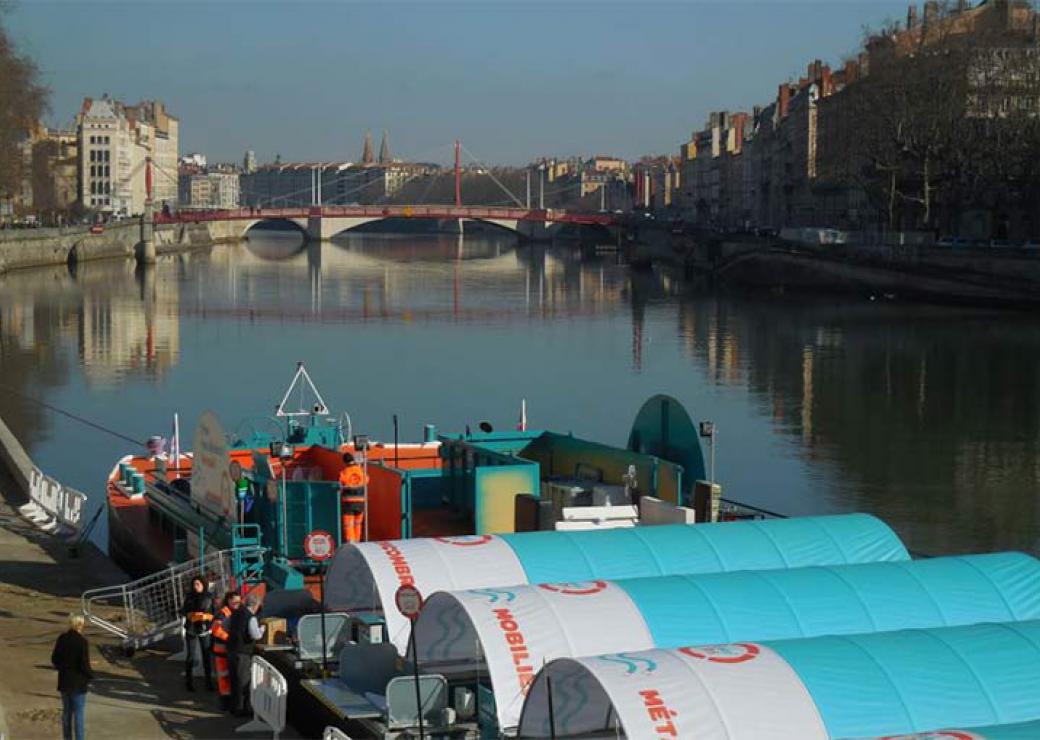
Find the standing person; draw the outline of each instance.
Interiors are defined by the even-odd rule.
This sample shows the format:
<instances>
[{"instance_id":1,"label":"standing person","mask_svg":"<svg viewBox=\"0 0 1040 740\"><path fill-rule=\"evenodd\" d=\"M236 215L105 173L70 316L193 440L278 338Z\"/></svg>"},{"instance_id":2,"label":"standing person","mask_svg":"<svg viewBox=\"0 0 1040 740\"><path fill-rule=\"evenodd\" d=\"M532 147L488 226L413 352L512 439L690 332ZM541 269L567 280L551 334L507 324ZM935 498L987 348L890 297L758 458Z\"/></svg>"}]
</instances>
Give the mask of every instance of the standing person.
<instances>
[{"instance_id":1,"label":"standing person","mask_svg":"<svg viewBox=\"0 0 1040 740\"><path fill-rule=\"evenodd\" d=\"M212 649L221 709L231 711L231 688L234 675L229 663L228 647L230 620L233 612L241 606L241 597L235 590L226 594L222 608L218 611L213 621L211 630L212 638Z\"/></svg>"},{"instance_id":2,"label":"standing person","mask_svg":"<svg viewBox=\"0 0 1040 740\"><path fill-rule=\"evenodd\" d=\"M363 539L364 523L364 470L355 460L350 452L342 454L344 466L339 475L341 501L342 521L342 542L359 542Z\"/></svg>"},{"instance_id":3,"label":"standing person","mask_svg":"<svg viewBox=\"0 0 1040 740\"><path fill-rule=\"evenodd\" d=\"M251 678L251 663L253 651L253 644L263 636L263 629L259 626L256 616L260 608L260 596L252 591L246 596L243 604L232 614L228 631L228 641L230 664L234 666L231 684L232 698L232 713L242 716L250 715L249 690Z\"/></svg>"},{"instance_id":4,"label":"standing person","mask_svg":"<svg viewBox=\"0 0 1040 740\"><path fill-rule=\"evenodd\" d=\"M205 677L207 691L213 691L212 668L210 650L210 628L214 617L213 600L208 591L205 581L199 576L192 579L189 591L185 598L182 611L185 619L185 683L188 691L194 691L193 676L193 652L194 642L198 644Z\"/></svg>"},{"instance_id":5,"label":"standing person","mask_svg":"<svg viewBox=\"0 0 1040 740\"><path fill-rule=\"evenodd\" d=\"M69 615L69 629L57 638L52 652L51 663L58 671L58 688L62 698L62 740L85 740L85 701L89 683L94 676L90 663L89 644L83 633L85 621L83 614L73 613Z\"/></svg>"}]
</instances>

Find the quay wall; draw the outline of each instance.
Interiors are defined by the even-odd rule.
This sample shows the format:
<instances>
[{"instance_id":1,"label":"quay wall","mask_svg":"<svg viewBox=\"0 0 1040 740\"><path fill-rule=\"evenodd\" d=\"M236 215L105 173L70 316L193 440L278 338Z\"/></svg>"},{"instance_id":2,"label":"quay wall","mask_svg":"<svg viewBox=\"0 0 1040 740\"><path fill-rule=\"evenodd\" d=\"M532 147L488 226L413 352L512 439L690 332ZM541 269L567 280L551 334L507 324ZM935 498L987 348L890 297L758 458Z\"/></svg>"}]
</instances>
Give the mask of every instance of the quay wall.
<instances>
[{"instance_id":1,"label":"quay wall","mask_svg":"<svg viewBox=\"0 0 1040 740\"><path fill-rule=\"evenodd\" d=\"M102 234L91 234L86 227L0 231L0 274L15 269L67 264L98 259L134 257L141 243L141 225L135 221L114 224L107 224ZM195 223L157 225L153 231L157 254L164 254L203 248L219 243L241 239L239 224L232 222L205 222Z\"/></svg>"},{"instance_id":2,"label":"quay wall","mask_svg":"<svg viewBox=\"0 0 1040 740\"><path fill-rule=\"evenodd\" d=\"M637 241L627 249L629 261L636 265L663 264L683 269L688 275L703 274L722 282L764 289L848 293L988 305L1040 306L1040 250L999 248L950 248L931 246L846 245L806 246L767 238L672 235L663 229L641 229Z\"/></svg>"},{"instance_id":3,"label":"quay wall","mask_svg":"<svg viewBox=\"0 0 1040 740\"><path fill-rule=\"evenodd\" d=\"M31 478L32 462L28 454L18 439L4 421L0 417L0 481L5 480L13 481L14 490L0 490L0 498L14 504L24 503L28 499L29 483Z\"/></svg>"}]
</instances>

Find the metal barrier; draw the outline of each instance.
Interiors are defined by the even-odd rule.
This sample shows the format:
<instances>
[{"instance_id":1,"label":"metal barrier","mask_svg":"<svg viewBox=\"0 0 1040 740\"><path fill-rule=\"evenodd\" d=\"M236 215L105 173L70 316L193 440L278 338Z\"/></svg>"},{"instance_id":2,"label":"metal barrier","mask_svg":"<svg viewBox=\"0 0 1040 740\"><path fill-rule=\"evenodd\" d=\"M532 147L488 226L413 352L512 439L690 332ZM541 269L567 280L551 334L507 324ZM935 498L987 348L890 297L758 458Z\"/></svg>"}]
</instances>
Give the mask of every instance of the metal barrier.
<instances>
[{"instance_id":1,"label":"metal barrier","mask_svg":"<svg viewBox=\"0 0 1040 740\"><path fill-rule=\"evenodd\" d=\"M46 475L36 466L32 466L28 473L28 488L29 502L18 507L19 513L43 531L52 534L69 537L77 534L81 528L81 522L86 502L86 494L65 486L56 480Z\"/></svg>"},{"instance_id":2,"label":"metal barrier","mask_svg":"<svg viewBox=\"0 0 1040 740\"><path fill-rule=\"evenodd\" d=\"M286 679L274 666L260 656L253 656L251 664L250 703L253 709L253 720L236 728L236 733L245 732L273 732L273 739L277 740L281 732L285 729L288 692L288 684Z\"/></svg>"},{"instance_id":3,"label":"metal barrier","mask_svg":"<svg viewBox=\"0 0 1040 740\"><path fill-rule=\"evenodd\" d=\"M89 590L83 593L81 599L83 613L89 622L121 638L125 648L135 650L179 633L182 626L182 608L184 595L193 578L200 577L215 587L215 593L220 595L239 585L245 574L236 571L235 564L245 558L263 558L263 549L256 547L213 552L201 559L180 564L125 584ZM104 607L119 610L119 618L107 618L100 613Z\"/></svg>"}]
</instances>

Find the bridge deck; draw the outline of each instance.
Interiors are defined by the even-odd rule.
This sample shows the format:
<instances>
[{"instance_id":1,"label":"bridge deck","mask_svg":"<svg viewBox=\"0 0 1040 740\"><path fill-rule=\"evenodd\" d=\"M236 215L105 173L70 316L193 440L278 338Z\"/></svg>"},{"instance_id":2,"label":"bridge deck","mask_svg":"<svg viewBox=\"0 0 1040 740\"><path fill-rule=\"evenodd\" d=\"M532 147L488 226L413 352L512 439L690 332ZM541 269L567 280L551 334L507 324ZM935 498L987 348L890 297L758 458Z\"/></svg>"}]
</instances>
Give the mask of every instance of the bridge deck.
<instances>
[{"instance_id":1,"label":"bridge deck","mask_svg":"<svg viewBox=\"0 0 1040 740\"><path fill-rule=\"evenodd\" d=\"M206 221L331 218L403 218L449 220L458 219L524 221L610 226L616 224L618 220L614 214L600 213L577 213L554 209L499 208L494 207L412 206L331 206L272 208L243 208L231 210L211 210L199 211L183 210L171 215L156 214L155 223L186 223Z\"/></svg>"}]
</instances>

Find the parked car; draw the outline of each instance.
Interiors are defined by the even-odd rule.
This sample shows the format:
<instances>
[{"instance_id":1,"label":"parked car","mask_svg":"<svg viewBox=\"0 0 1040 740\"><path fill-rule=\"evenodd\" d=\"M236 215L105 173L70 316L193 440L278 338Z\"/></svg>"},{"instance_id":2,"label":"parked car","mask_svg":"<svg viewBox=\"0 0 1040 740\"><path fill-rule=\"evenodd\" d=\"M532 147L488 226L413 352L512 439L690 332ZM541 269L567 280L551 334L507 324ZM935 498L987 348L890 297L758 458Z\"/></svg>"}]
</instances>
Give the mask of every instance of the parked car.
<instances>
[{"instance_id":1,"label":"parked car","mask_svg":"<svg viewBox=\"0 0 1040 740\"><path fill-rule=\"evenodd\" d=\"M89 230L91 234L100 234L104 233L104 224L96 223L91 226Z\"/></svg>"},{"instance_id":2,"label":"parked car","mask_svg":"<svg viewBox=\"0 0 1040 740\"><path fill-rule=\"evenodd\" d=\"M1012 242L1006 239L993 239L989 241L988 246L996 248L1009 248L1014 246Z\"/></svg>"}]
</instances>

